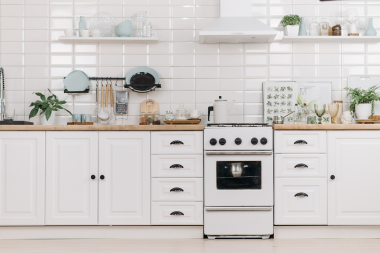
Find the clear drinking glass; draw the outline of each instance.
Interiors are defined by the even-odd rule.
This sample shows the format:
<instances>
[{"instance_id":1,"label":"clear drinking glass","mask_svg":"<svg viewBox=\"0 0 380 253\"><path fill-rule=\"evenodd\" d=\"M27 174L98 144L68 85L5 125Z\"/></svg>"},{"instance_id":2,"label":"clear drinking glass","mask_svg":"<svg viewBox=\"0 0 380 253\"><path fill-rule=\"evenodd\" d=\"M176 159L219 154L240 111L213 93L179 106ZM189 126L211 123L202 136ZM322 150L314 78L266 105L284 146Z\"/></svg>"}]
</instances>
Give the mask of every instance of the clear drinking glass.
<instances>
[{"instance_id":1,"label":"clear drinking glass","mask_svg":"<svg viewBox=\"0 0 380 253\"><path fill-rule=\"evenodd\" d=\"M313 20L311 24L310 25L310 36L320 36L321 27L317 20L317 18L313 18Z\"/></svg>"},{"instance_id":2,"label":"clear drinking glass","mask_svg":"<svg viewBox=\"0 0 380 253\"><path fill-rule=\"evenodd\" d=\"M365 36L366 24L366 20L365 18L361 18L358 20L358 24L361 31L361 36Z\"/></svg>"},{"instance_id":3,"label":"clear drinking glass","mask_svg":"<svg viewBox=\"0 0 380 253\"><path fill-rule=\"evenodd\" d=\"M332 119L332 124L336 124L336 123L335 119L338 114L339 110L339 104L335 104L337 103L333 104L328 104L328 111Z\"/></svg>"},{"instance_id":4,"label":"clear drinking glass","mask_svg":"<svg viewBox=\"0 0 380 253\"><path fill-rule=\"evenodd\" d=\"M315 104L314 107L315 112L318 117L318 119L319 123L317 124L323 124L321 123L322 121L322 117L326 112L326 105L324 104Z\"/></svg>"},{"instance_id":5,"label":"clear drinking glass","mask_svg":"<svg viewBox=\"0 0 380 253\"><path fill-rule=\"evenodd\" d=\"M345 19L349 25L350 23L349 34L356 34L357 32L356 27L356 23L358 19L358 10L354 8L350 8L346 10L345 15Z\"/></svg>"}]
</instances>

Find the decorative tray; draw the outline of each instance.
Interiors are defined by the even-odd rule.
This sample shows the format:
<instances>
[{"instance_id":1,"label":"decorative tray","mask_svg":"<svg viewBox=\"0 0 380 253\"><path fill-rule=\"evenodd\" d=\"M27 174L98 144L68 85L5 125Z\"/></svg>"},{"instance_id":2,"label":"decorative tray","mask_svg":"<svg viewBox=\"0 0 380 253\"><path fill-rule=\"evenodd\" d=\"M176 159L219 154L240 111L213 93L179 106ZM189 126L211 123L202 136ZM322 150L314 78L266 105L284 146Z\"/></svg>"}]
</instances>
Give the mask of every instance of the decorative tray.
<instances>
[{"instance_id":1,"label":"decorative tray","mask_svg":"<svg viewBox=\"0 0 380 253\"><path fill-rule=\"evenodd\" d=\"M188 120L171 120L173 121L164 120L164 124L165 123L169 125L184 124L188 124L195 125L200 123L201 121L201 119L190 119Z\"/></svg>"},{"instance_id":2,"label":"decorative tray","mask_svg":"<svg viewBox=\"0 0 380 253\"><path fill-rule=\"evenodd\" d=\"M380 123L380 119L366 119L368 120L362 119L355 119L356 122L360 124L369 124Z\"/></svg>"},{"instance_id":3,"label":"decorative tray","mask_svg":"<svg viewBox=\"0 0 380 253\"><path fill-rule=\"evenodd\" d=\"M92 122L68 122L67 125L94 125L94 123Z\"/></svg>"}]
</instances>

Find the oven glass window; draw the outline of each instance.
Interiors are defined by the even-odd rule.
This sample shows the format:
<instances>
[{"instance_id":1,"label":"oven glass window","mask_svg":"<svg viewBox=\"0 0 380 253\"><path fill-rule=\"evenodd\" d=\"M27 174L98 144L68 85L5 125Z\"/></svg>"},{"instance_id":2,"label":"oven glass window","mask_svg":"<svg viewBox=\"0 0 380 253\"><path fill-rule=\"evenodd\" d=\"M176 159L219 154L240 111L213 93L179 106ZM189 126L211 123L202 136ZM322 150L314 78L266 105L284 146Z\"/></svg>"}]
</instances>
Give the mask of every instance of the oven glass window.
<instances>
[{"instance_id":1,"label":"oven glass window","mask_svg":"<svg viewBox=\"0 0 380 253\"><path fill-rule=\"evenodd\" d=\"M231 190L258 189L262 189L261 175L262 165L260 161L246 161L242 162L228 161L221 161L217 163L217 190Z\"/></svg>"}]
</instances>

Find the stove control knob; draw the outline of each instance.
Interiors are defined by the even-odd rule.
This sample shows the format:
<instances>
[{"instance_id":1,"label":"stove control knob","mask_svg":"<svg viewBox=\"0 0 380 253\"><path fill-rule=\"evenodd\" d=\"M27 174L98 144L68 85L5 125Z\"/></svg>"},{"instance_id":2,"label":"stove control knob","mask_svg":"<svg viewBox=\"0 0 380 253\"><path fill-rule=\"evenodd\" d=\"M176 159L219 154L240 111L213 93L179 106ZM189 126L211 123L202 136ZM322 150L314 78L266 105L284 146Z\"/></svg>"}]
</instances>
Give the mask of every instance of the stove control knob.
<instances>
[{"instance_id":1,"label":"stove control knob","mask_svg":"<svg viewBox=\"0 0 380 253\"><path fill-rule=\"evenodd\" d=\"M220 146L221 145L225 145L226 144L226 140L223 138L222 137L219 141Z\"/></svg>"},{"instance_id":2,"label":"stove control knob","mask_svg":"<svg viewBox=\"0 0 380 253\"><path fill-rule=\"evenodd\" d=\"M242 142L241 138L236 138L235 141L236 146L237 145L241 145L242 143Z\"/></svg>"},{"instance_id":3,"label":"stove control knob","mask_svg":"<svg viewBox=\"0 0 380 253\"><path fill-rule=\"evenodd\" d=\"M253 138L252 137L251 142L253 145L257 145L258 143L258 139L257 138Z\"/></svg>"},{"instance_id":4,"label":"stove control knob","mask_svg":"<svg viewBox=\"0 0 380 253\"><path fill-rule=\"evenodd\" d=\"M217 140L214 138L213 137L210 141L210 143L213 147L214 146L217 144Z\"/></svg>"},{"instance_id":5,"label":"stove control knob","mask_svg":"<svg viewBox=\"0 0 380 253\"><path fill-rule=\"evenodd\" d=\"M260 141L260 142L262 145L266 145L268 142L269 141L265 138L262 138Z\"/></svg>"}]
</instances>

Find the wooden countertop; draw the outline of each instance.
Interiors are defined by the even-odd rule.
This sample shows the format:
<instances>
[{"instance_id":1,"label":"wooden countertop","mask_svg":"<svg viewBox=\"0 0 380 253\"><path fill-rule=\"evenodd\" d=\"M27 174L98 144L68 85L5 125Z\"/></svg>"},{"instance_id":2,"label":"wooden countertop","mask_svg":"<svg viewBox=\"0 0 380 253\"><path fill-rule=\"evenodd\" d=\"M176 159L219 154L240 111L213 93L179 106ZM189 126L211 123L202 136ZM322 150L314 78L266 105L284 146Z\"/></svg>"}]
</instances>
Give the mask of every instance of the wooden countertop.
<instances>
[{"instance_id":1,"label":"wooden countertop","mask_svg":"<svg viewBox=\"0 0 380 253\"><path fill-rule=\"evenodd\" d=\"M380 124L320 124L322 125L316 124L276 124L272 126L274 130L380 130Z\"/></svg>"},{"instance_id":2,"label":"wooden countertop","mask_svg":"<svg viewBox=\"0 0 380 253\"><path fill-rule=\"evenodd\" d=\"M18 125L20 126L12 125L0 125L0 131L204 131L204 125L148 125L150 126L142 125L95 125L91 126L69 125L71 126L65 125Z\"/></svg>"}]
</instances>

